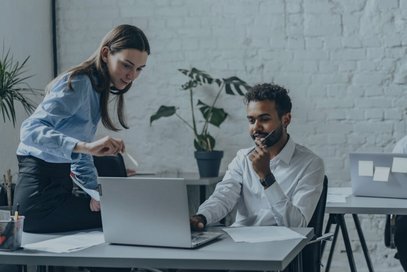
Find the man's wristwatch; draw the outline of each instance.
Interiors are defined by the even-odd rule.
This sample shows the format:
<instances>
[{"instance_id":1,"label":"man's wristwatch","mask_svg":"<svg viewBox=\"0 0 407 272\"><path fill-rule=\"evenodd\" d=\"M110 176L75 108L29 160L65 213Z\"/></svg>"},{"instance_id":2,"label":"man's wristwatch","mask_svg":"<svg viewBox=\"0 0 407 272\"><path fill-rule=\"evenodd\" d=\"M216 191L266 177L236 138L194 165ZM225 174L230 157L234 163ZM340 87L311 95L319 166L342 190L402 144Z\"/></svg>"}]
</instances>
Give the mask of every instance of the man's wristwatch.
<instances>
[{"instance_id":1,"label":"man's wristwatch","mask_svg":"<svg viewBox=\"0 0 407 272\"><path fill-rule=\"evenodd\" d=\"M260 179L260 182L263 187L268 187L272 185L276 180L273 174L271 173L267 175L262 179Z\"/></svg>"},{"instance_id":2,"label":"man's wristwatch","mask_svg":"<svg viewBox=\"0 0 407 272\"><path fill-rule=\"evenodd\" d=\"M205 227L207 223L206 217L204 215L200 214L196 214L195 216L201 219L201 220L204 225Z\"/></svg>"}]
</instances>

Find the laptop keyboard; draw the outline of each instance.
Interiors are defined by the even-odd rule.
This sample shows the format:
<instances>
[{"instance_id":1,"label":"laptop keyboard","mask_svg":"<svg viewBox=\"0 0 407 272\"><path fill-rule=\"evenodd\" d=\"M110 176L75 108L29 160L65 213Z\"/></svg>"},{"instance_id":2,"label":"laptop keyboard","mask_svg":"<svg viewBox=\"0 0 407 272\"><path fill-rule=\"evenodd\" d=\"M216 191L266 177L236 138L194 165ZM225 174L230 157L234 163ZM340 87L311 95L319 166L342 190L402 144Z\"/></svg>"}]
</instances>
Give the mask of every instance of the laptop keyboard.
<instances>
[{"instance_id":1,"label":"laptop keyboard","mask_svg":"<svg viewBox=\"0 0 407 272\"><path fill-rule=\"evenodd\" d=\"M191 237L192 245L199 245L209 240L211 240L215 237L220 235L218 233L208 232L193 232L192 234L191 232Z\"/></svg>"}]
</instances>

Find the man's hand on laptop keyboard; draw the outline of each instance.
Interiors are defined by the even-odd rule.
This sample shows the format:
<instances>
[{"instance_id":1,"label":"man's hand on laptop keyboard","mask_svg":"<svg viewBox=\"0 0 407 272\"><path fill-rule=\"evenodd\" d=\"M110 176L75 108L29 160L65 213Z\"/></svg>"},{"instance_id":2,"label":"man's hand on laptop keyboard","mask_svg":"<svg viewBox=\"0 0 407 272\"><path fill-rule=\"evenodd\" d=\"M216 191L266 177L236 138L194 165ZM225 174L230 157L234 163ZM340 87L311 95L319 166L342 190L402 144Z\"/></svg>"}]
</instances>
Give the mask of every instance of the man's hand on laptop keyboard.
<instances>
[{"instance_id":1,"label":"man's hand on laptop keyboard","mask_svg":"<svg viewBox=\"0 0 407 272\"><path fill-rule=\"evenodd\" d=\"M207 222L205 216L204 216L201 214L196 214L198 215L193 215L190 219L190 225L192 230L195 231L201 231L204 229Z\"/></svg>"}]
</instances>

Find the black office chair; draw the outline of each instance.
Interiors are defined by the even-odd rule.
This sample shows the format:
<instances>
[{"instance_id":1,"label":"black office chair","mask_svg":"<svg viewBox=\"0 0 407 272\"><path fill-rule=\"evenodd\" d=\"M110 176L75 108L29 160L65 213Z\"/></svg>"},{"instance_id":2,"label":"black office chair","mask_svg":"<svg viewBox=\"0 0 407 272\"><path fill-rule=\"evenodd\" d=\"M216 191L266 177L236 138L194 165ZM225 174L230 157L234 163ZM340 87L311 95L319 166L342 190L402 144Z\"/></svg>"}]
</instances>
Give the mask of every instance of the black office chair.
<instances>
[{"instance_id":1,"label":"black office chair","mask_svg":"<svg viewBox=\"0 0 407 272\"><path fill-rule=\"evenodd\" d=\"M325 175L323 183L323 189L319 200L317 206L309 223L308 227L314 227L314 237L302 252L302 257L303 271L312 272L320 272L321 264L321 252L322 248L321 246L321 242L332 237L332 234L323 235L323 226L325 211L327 195L328 183L328 179Z\"/></svg>"},{"instance_id":2,"label":"black office chair","mask_svg":"<svg viewBox=\"0 0 407 272\"><path fill-rule=\"evenodd\" d=\"M105 156L101 157L93 156L94 164L100 177L127 177L127 172L125 164L123 158L121 154L119 154L115 156Z\"/></svg>"},{"instance_id":3,"label":"black office chair","mask_svg":"<svg viewBox=\"0 0 407 272\"><path fill-rule=\"evenodd\" d=\"M391 249L395 249L396 248L395 241L396 225L396 221L397 215L393 214L391 214L386 216L386 220L384 234L384 242L386 247ZM394 258L399 259L398 252L396 252L394 256Z\"/></svg>"}]
</instances>

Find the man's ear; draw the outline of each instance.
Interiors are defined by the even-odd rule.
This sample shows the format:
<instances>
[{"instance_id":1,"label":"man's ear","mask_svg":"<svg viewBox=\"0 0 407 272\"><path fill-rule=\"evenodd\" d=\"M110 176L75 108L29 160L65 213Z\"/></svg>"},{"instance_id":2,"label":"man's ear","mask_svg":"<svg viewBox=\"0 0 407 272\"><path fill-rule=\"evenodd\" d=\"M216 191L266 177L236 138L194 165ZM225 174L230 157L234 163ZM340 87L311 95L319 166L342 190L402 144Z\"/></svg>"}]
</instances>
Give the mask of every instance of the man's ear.
<instances>
[{"instance_id":1,"label":"man's ear","mask_svg":"<svg viewBox=\"0 0 407 272\"><path fill-rule=\"evenodd\" d=\"M108 60L109 48L107 46L103 46L105 47L102 47L100 53L102 59L106 64Z\"/></svg>"},{"instance_id":2,"label":"man's ear","mask_svg":"<svg viewBox=\"0 0 407 272\"><path fill-rule=\"evenodd\" d=\"M282 117L282 123L285 128L287 128L291 121L291 114L290 112L285 114Z\"/></svg>"}]
</instances>

